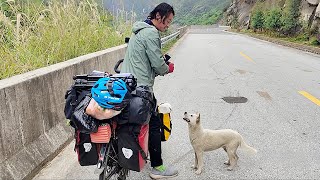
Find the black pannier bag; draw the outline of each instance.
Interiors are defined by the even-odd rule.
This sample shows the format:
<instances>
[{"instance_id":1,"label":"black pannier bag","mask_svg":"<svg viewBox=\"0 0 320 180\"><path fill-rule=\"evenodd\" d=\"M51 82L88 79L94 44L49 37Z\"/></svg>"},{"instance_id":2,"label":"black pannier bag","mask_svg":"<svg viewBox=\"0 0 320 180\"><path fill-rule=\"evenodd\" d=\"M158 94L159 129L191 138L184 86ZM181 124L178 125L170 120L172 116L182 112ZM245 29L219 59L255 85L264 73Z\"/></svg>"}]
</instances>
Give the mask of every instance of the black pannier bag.
<instances>
[{"instance_id":1,"label":"black pannier bag","mask_svg":"<svg viewBox=\"0 0 320 180\"><path fill-rule=\"evenodd\" d=\"M88 74L77 75L73 77L74 81L74 83L66 93L65 96L66 102L64 110L65 116L66 118L71 120L71 121L70 125L75 128L78 128L76 127L75 127L72 121L72 116L74 112L75 109L81 101L83 101L86 95L91 95L91 89L94 85L100 78L109 77L110 79L111 80L122 79L126 84L130 93L136 89L137 83L136 79L132 74L128 73L124 73L112 75L108 73L104 72L96 71L94 71Z\"/></svg>"},{"instance_id":2,"label":"black pannier bag","mask_svg":"<svg viewBox=\"0 0 320 180\"><path fill-rule=\"evenodd\" d=\"M64 111L66 119L67 119L71 120L70 125L76 129L75 125L72 121L72 116L77 106L84 100L86 96L91 94L91 89L96 82L97 81L101 78L109 76L109 74L105 72L95 71L94 71L89 74L75 75L73 78L74 82L72 86L66 91L65 98L66 101Z\"/></svg>"},{"instance_id":3,"label":"black pannier bag","mask_svg":"<svg viewBox=\"0 0 320 180\"><path fill-rule=\"evenodd\" d=\"M72 85L69 90L68 89L65 95L65 99L66 101L64 111L66 119L71 119L72 113L73 115L74 110L79 103L83 100L86 95L90 94L90 90L88 89L79 89Z\"/></svg>"},{"instance_id":4,"label":"black pannier bag","mask_svg":"<svg viewBox=\"0 0 320 180\"><path fill-rule=\"evenodd\" d=\"M132 97L129 104L128 104L126 108L123 109L121 114L119 114L117 118L118 118L117 123L121 125L122 124L127 124L127 123L131 124L135 124L139 125L148 124L150 120L151 116L154 110L153 108L154 106L153 102L154 98L153 94L147 86L139 86L131 93Z\"/></svg>"},{"instance_id":5,"label":"black pannier bag","mask_svg":"<svg viewBox=\"0 0 320 180\"><path fill-rule=\"evenodd\" d=\"M127 169L139 172L142 170L146 163L148 154L148 148L149 128L149 124L141 125L124 124L124 125L119 126L117 130L118 140L118 156L119 164L123 167Z\"/></svg>"},{"instance_id":6,"label":"black pannier bag","mask_svg":"<svg viewBox=\"0 0 320 180\"><path fill-rule=\"evenodd\" d=\"M83 133L88 133L97 132L98 128L98 120L89 115L85 113L85 111L91 99L92 98L88 95L86 95L84 99L78 104L74 110L74 111L71 116L71 120L73 124L77 130Z\"/></svg>"},{"instance_id":7,"label":"black pannier bag","mask_svg":"<svg viewBox=\"0 0 320 180\"><path fill-rule=\"evenodd\" d=\"M90 134L81 133L80 131L76 131L75 134L76 143L75 146L75 150L78 156L78 161L81 166L85 166L96 165L98 161L98 151L97 144L91 142Z\"/></svg>"},{"instance_id":8,"label":"black pannier bag","mask_svg":"<svg viewBox=\"0 0 320 180\"><path fill-rule=\"evenodd\" d=\"M90 132L96 132L98 128L98 122L93 118L85 113L85 110L91 99L91 89L98 79L108 76L110 74L103 72L98 71L94 71L89 74L77 75L73 77L74 82L70 88L66 91L65 98L66 101L64 111L66 119L69 119L70 126L72 126L75 130L75 146L74 150L76 151L78 157L78 161L81 166L85 166L96 165L98 161L98 149L97 144L91 142Z\"/></svg>"}]
</instances>

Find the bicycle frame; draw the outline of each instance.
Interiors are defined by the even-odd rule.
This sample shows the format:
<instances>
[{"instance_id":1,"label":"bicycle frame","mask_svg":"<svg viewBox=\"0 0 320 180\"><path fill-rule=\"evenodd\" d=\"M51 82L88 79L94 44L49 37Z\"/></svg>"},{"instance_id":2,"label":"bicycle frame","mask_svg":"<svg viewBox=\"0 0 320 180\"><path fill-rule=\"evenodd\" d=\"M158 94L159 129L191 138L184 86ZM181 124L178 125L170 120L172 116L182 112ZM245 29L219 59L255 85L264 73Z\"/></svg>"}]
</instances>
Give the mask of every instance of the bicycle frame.
<instances>
[{"instance_id":1,"label":"bicycle frame","mask_svg":"<svg viewBox=\"0 0 320 180\"><path fill-rule=\"evenodd\" d=\"M97 164L97 168L100 173L99 174L99 180L108 180L114 177L117 179L121 180L125 180L128 175L129 170L121 167L118 161L117 139L117 135L115 130L117 125L115 121L111 120L110 124L111 128L111 137L109 143L106 143L100 144L100 148L99 159ZM116 178L115 175L119 175Z\"/></svg>"}]
</instances>

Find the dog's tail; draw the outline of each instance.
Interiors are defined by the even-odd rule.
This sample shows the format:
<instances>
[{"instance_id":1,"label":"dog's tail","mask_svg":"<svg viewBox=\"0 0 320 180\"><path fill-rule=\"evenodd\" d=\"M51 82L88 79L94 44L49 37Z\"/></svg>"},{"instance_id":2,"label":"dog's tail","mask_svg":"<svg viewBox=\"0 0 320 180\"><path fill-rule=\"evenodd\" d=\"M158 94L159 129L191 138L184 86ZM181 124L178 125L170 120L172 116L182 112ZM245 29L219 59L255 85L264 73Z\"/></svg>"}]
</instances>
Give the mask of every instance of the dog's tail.
<instances>
[{"instance_id":1,"label":"dog's tail","mask_svg":"<svg viewBox=\"0 0 320 180\"><path fill-rule=\"evenodd\" d=\"M240 148L245 150L246 151L251 154L256 154L257 152L257 150L250 146L246 144L246 143L243 138L244 137L241 137Z\"/></svg>"}]
</instances>

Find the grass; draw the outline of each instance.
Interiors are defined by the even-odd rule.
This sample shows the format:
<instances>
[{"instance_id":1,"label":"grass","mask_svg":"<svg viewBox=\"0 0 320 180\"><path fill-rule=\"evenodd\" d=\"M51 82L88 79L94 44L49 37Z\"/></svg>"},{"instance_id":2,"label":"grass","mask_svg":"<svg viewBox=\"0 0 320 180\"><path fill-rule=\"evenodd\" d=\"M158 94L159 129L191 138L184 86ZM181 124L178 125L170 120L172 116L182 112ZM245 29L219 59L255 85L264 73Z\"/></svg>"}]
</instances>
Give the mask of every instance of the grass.
<instances>
[{"instance_id":1,"label":"grass","mask_svg":"<svg viewBox=\"0 0 320 180\"><path fill-rule=\"evenodd\" d=\"M20 1L6 0L8 1L0 1L0 65L1 69L0 74L0 79L2 79L67 60L76 57L101 50L118 45L123 44L125 37L130 35L131 26L119 21L115 27L112 21L112 16L107 12L101 9L94 0L85 0L51 1L47 4L40 3L27 3Z\"/></svg>"},{"instance_id":2,"label":"grass","mask_svg":"<svg viewBox=\"0 0 320 180\"><path fill-rule=\"evenodd\" d=\"M167 53L173 46L178 40L178 37L166 43L162 48L162 50L163 54Z\"/></svg>"}]
</instances>

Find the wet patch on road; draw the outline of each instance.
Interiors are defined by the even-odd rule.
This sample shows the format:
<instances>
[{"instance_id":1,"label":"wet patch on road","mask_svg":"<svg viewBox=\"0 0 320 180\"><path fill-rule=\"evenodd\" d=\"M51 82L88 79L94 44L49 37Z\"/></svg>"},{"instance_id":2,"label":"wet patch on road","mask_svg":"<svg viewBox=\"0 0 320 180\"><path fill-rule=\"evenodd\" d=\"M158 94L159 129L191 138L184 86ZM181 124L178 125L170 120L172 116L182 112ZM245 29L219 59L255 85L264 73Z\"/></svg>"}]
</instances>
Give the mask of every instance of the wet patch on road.
<instances>
[{"instance_id":1,"label":"wet patch on road","mask_svg":"<svg viewBox=\"0 0 320 180\"><path fill-rule=\"evenodd\" d=\"M226 102L231 104L238 103L245 103L249 100L247 98L243 97L223 97L222 99Z\"/></svg>"},{"instance_id":2,"label":"wet patch on road","mask_svg":"<svg viewBox=\"0 0 320 180\"><path fill-rule=\"evenodd\" d=\"M271 96L266 92L261 91L257 91L257 92L259 95L267 100L272 100Z\"/></svg>"},{"instance_id":3,"label":"wet patch on road","mask_svg":"<svg viewBox=\"0 0 320 180\"><path fill-rule=\"evenodd\" d=\"M235 71L241 74L246 74L247 72L247 71L239 69L238 69Z\"/></svg>"},{"instance_id":4,"label":"wet patch on road","mask_svg":"<svg viewBox=\"0 0 320 180\"><path fill-rule=\"evenodd\" d=\"M314 72L310 70L304 70L306 69L302 70L302 71L307 72Z\"/></svg>"}]
</instances>

